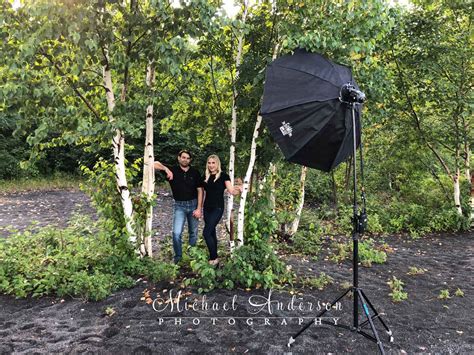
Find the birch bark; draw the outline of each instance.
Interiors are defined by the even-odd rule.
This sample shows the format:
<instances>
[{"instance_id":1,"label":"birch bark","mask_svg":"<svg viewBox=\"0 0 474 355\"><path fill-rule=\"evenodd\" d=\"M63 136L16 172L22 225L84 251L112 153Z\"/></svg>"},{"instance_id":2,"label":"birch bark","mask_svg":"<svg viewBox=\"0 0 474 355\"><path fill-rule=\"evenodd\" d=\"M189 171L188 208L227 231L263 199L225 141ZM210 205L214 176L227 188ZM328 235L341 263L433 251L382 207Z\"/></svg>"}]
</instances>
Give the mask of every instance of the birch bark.
<instances>
[{"instance_id":1,"label":"birch bark","mask_svg":"<svg viewBox=\"0 0 474 355\"><path fill-rule=\"evenodd\" d=\"M299 198L298 205L295 218L292 223L289 229L289 233L292 237L297 232L304 204L305 194L305 184L307 169L304 165L301 170Z\"/></svg>"},{"instance_id":2,"label":"birch bark","mask_svg":"<svg viewBox=\"0 0 474 355\"><path fill-rule=\"evenodd\" d=\"M462 215L461 203L460 198L460 170L461 169L457 168L456 169L455 175L451 178L453 179L454 195L454 200L456 209L459 215Z\"/></svg>"},{"instance_id":3,"label":"birch bark","mask_svg":"<svg viewBox=\"0 0 474 355\"><path fill-rule=\"evenodd\" d=\"M241 196L238 214L237 237L237 242L239 247L244 244L243 234L244 230L244 224L245 216L244 216L246 200L248 194L251 181L253 173L253 168L255 163L256 155L256 141L258 137L259 131L260 126L262 121L262 117L258 113L254 131L251 146L251 154L247 170L242 188L242 194ZM277 43L273 51L272 60L276 59L278 55L280 48L279 43ZM276 11L276 5L274 2L272 5L274 11Z\"/></svg>"},{"instance_id":4,"label":"birch bark","mask_svg":"<svg viewBox=\"0 0 474 355\"><path fill-rule=\"evenodd\" d=\"M255 163L256 155L256 141L258 137L259 131L260 126L263 118L259 115L257 115L257 119L254 130L251 146L251 154L250 159L247 170L242 187L242 191L238 213L237 238L238 248L244 244L243 231L244 233L244 218L245 206L247 197L249 190L250 181L252 177L253 168Z\"/></svg>"},{"instance_id":5,"label":"birch bark","mask_svg":"<svg viewBox=\"0 0 474 355\"><path fill-rule=\"evenodd\" d=\"M142 185L142 193L146 195L148 203L150 202L154 195L155 176L154 171L154 155L153 132L153 104L149 104L146 109L146 138L144 152L143 182ZM144 232L142 237L144 249L142 247L140 251L143 254L152 257L152 241L151 237L152 233L153 209L153 206L150 204L146 212L146 216L144 228L143 227ZM154 81L155 73L152 63L150 63L147 67L146 83L149 89L151 88Z\"/></svg>"},{"instance_id":6,"label":"birch bark","mask_svg":"<svg viewBox=\"0 0 474 355\"><path fill-rule=\"evenodd\" d=\"M125 152L124 154L125 143L124 134L120 129L116 129L115 134L112 140L116 177L116 181L118 192L120 193L123 211L126 222L126 228L129 235L129 241L135 245L136 241L136 234L133 225L133 207L127 183L125 165ZM105 63L103 67L103 80L106 93L106 97L110 121L114 122L113 112L115 105L115 100L111 72L109 65L108 49L104 48Z\"/></svg>"},{"instance_id":7,"label":"birch bark","mask_svg":"<svg viewBox=\"0 0 474 355\"><path fill-rule=\"evenodd\" d=\"M241 61L244 42L244 35L242 32L238 39L238 44L235 62L236 73L233 82L232 114L230 137L231 141L229 155L229 175L232 185L234 185L235 175L235 150L237 127L237 106L236 102L238 95L236 84L240 74L239 68ZM232 194L228 194L226 204L226 221L227 229L230 234L230 250L232 251L235 246L233 232L233 209L234 197ZM243 6L244 6L243 10L242 21L245 26L245 24L248 11L248 1L244 1Z\"/></svg>"}]
</instances>

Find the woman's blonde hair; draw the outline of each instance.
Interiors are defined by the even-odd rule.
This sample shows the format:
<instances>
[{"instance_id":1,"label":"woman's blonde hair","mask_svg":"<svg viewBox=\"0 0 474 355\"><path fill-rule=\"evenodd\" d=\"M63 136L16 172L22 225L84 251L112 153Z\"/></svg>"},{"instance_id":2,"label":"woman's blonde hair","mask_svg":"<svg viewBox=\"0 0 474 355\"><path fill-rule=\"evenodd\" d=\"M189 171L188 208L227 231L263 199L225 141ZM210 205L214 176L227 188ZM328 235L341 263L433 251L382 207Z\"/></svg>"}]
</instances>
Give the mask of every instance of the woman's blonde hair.
<instances>
[{"instance_id":1,"label":"woman's blonde hair","mask_svg":"<svg viewBox=\"0 0 474 355\"><path fill-rule=\"evenodd\" d=\"M214 159L216 162L217 167L217 171L214 182L215 181L217 181L220 177L222 171L221 168L221 162L218 156L216 155L211 155L207 158L206 162L205 177L205 182L207 183L211 174L209 171L207 164L207 163L210 159Z\"/></svg>"}]
</instances>

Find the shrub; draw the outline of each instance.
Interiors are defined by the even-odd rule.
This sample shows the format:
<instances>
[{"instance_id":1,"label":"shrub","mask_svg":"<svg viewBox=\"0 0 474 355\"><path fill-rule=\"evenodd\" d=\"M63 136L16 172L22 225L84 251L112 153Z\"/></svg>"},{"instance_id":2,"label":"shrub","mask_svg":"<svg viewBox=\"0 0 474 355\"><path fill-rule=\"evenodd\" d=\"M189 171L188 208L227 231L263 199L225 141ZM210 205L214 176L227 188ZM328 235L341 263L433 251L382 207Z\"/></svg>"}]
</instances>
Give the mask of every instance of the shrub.
<instances>
[{"instance_id":1,"label":"shrub","mask_svg":"<svg viewBox=\"0 0 474 355\"><path fill-rule=\"evenodd\" d=\"M389 294L394 302L400 302L407 299L408 298L408 294L407 293L403 291L404 282L398 279L394 276L393 275L392 279L387 282L391 290Z\"/></svg>"},{"instance_id":2,"label":"shrub","mask_svg":"<svg viewBox=\"0 0 474 355\"><path fill-rule=\"evenodd\" d=\"M291 239L292 244L287 248L291 251L295 253L299 253L316 257L320 254L322 247L322 243L321 234L311 226L309 230L303 229L298 231Z\"/></svg>"},{"instance_id":3,"label":"shrub","mask_svg":"<svg viewBox=\"0 0 474 355\"><path fill-rule=\"evenodd\" d=\"M366 240L359 243L359 259L363 266L370 267L374 263L382 264L382 263L386 262L387 254L383 251L376 249L374 245L374 242L371 238Z\"/></svg>"},{"instance_id":4,"label":"shrub","mask_svg":"<svg viewBox=\"0 0 474 355\"><path fill-rule=\"evenodd\" d=\"M322 271L318 277L310 277L303 279L303 285L308 286L311 288L317 288L318 290L322 290L328 285L333 283L334 279Z\"/></svg>"},{"instance_id":5,"label":"shrub","mask_svg":"<svg viewBox=\"0 0 474 355\"><path fill-rule=\"evenodd\" d=\"M407 274L412 276L416 275L420 275L425 273L427 271L426 269L418 268L414 266L410 266Z\"/></svg>"},{"instance_id":6,"label":"shrub","mask_svg":"<svg viewBox=\"0 0 474 355\"><path fill-rule=\"evenodd\" d=\"M260 240L252 242L237 249L230 258L226 260L224 266L216 269L208 263L207 253L204 248L198 247L194 247L190 248L190 254L191 260L190 265L192 270L196 275L192 278L188 279L184 282L198 287L198 292L208 292L215 288L221 287L231 289L238 287L251 288L255 287L258 288L262 287L266 289L277 287L294 280L294 275L287 267L284 262L279 259L268 240Z\"/></svg>"},{"instance_id":7,"label":"shrub","mask_svg":"<svg viewBox=\"0 0 474 355\"><path fill-rule=\"evenodd\" d=\"M138 259L129 245L125 235L117 243L112 244L106 231L100 229L98 225L89 221L83 225L88 228L79 227L79 223L73 223L63 230L51 227L41 229L35 235L28 231L12 235L8 238L0 240L0 292L14 295L18 297L51 295L62 296L68 295L89 300L101 300L118 288L134 286L134 276L143 276L155 281L173 279L176 275L176 269L173 265L158 263L148 258Z\"/></svg>"},{"instance_id":8,"label":"shrub","mask_svg":"<svg viewBox=\"0 0 474 355\"><path fill-rule=\"evenodd\" d=\"M447 299L451 298L450 293L448 289L442 289L440 292L439 296L438 294L438 299L444 300Z\"/></svg>"},{"instance_id":9,"label":"shrub","mask_svg":"<svg viewBox=\"0 0 474 355\"><path fill-rule=\"evenodd\" d=\"M359 260L363 266L370 267L374 263L378 263L380 264L386 262L387 256L386 252L378 249L374 244L374 240L370 239L366 239L368 240L359 241L358 245L359 255ZM353 247L352 243L336 243L332 245L333 253L330 257L330 260L337 262L341 262L348 258L352 255Z\"/></svg>"}]
</instances>

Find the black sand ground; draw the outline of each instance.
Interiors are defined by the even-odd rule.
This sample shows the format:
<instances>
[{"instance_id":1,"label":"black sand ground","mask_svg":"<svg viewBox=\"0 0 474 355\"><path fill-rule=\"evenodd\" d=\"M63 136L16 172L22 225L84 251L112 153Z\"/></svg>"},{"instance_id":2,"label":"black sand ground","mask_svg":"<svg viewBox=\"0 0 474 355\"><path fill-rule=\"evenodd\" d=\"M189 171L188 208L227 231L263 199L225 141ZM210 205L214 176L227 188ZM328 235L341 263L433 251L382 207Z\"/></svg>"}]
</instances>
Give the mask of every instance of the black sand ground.
<instances>
[{"instance_id":1,"label":"black sand ground","mask_svg":"<svg viewBox=\"0 0 474 355\"><path fill-rule=\"evenodd\" d=\"M323 271L334 279L334 283L323 291L306 289L296 291L294 295L287 290L271 292L260 290L214 291L204 296L185 289L181 290L189 302L196 300L197 311L170 309L158 312L148 303L156 299L155 306L159 311L167 303L159 304L161 300L167 300L171 291L174 298L181 288L179 283L154 285L139 280L135 288L118 292L103 301L86 303L80 300L48 298L17 300L8 296L0 296L0 353L35 353L68 352L160 354L214 353L295 354L347 353L368 354L377 353L376 345L361 336L340 328L314 325L299 337L291 349L286 348L288 338L300 329L299 318L315 319L317 305L331 300L342 291L339 285L351 279L350 261L339 264L323 260L314 261L290 256L287 262L301 274L318 274ZM474 354L473 298L474 288L474 260L473 233L466 234L433 236L414 240L403 237L388 237L384 240L394 249L385 264L360 269L360 285L394 333L394 343L388 343L382 328L378 327L387 353ZM33 192L0 196L0 227L12 224L22 229L35 219L43 225L53 223L65 225L73 209L78 208L80 213L93 213L85 196L75 191L57 191L53 192ZM156 219L157 237L168 234L171 227L171 198L162 195L162 208ZM408 300L394 304L389 295L390 290L386 282L393 276L404 281ZM342 310L330 311L340 324L352 323L351 300L347 298L342 304ZM271 311L266 307L256 314L250 302L263 304L271 297ZM413 276L407 274L410 266L427 269L424 274ZM442 289L448 289L452 297L445 300L437 299ZM464 293L464 297L454 296L454 292L459 287ZM220 310L202 309L207 304L211 309L213 304ZM110 316L104 315L107 308L115 313ZM277 301L285 308L278 310ZM309 302L313 304L313 310L309 311ZM230 310L222 310L226 303ZM184 306L184 299L178 305ZM4 230L3 236L10 234ZM301 304L303 310L296 309Z\"/></svg>"}]
</instances>

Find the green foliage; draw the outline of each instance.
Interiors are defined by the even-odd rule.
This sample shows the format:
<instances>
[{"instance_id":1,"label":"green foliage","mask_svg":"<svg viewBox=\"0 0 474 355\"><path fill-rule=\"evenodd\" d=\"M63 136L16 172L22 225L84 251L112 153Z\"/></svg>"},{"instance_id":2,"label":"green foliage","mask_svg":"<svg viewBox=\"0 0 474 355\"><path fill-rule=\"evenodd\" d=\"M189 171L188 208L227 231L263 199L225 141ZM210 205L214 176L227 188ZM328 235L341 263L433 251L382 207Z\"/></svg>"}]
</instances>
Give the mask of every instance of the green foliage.
<instances>
[{"instance_id":1,"label":"green foliage","mask_svg":"<svg viewBox=\"0 0 474 355\"><path fill-rule=\"evenodd\" d=\"M446 300L452 298L449 289L442 289L439 294L438 297L438 299L442 300ZM455 296L460 297L464 297L464 292L459 288L458 287L454 293Z\"/></svg>"},{"instance_id":2,"label":"green foliage","mask_svg":"<svg viewBox=\"0 0 474 355\"><path fill-rule=\"evenodd\" d=\"M340 283L339 287L344 290L346 290L352 287L352 284L351 283L347 281L344 281Z\"/></svg>"},{"instance_id":3,"label":"green foliage","mask_svg":"<svg viewBox=\"0 0 474 355\"><path fill-rule=\"evenodd\" d=\"M312 222L307 225L303 224L300 221L300 226L296 234L292 236L288 245L284 244L287 250L291 252L306 255L310 255L316 258L320 254L322 247L322 237L323 235L320 229L315 226Z\"/></svg>"},{"instance_id":4,"label":"green foliage","mask_svg":"<svg viewBox=\"0 0 474 355\"><path fill-rule=\"evenodd\" d=\"M359 254L359 260L362 265L366 267L371 267L372 263L376 263L381 264L386 262L387 256L386 252L377 248L374 244L374 240L370 239L366 239L358 242ZM339 263L351 257L353 248L353 246L351 242L347 243L334 243L332 246L333 252L329 258L331 260Z\"/></svg>"},{"instance_id":5,"label":"green foliage","mask_svg":"<svg viewBox=\"0 0 474 355\"><path fill-rule=\"evenodd\" d=\"M185 285L193 285L197 287L199 293L210 291L219 286L219 281L217 278L216 268L208 263L208 255L205 249L196 246L188 249L190 257L190 264L192 271L196 274L196 278L190 278L185 280Z\"/></svg>"},{"instance_id":6,"label":"green foliage","mask_svg":"<svg viewBox=\"0 0 474 355\"><path fill-rule=\"evenodd\" d=\"M187 280L187 283L198 287L198 292L206 292L218 287L231 289L236 287L255 288L274 288L293 281L294 276L284 263L278 257L270 242L270 238L275 232L277 225L273 215L268 196L268 185L264 184L255 194L249 196L246 212L246 221L244 232L245 244L237 249L224 263L223 267L215 269L208 264L207 252L199 248L190 248L191 267L196 276L192 279Z\"/></svg>"},{"instance_id":7,"label":"green foliage","mask_svg":"<svg viewBox=\"0 0 474 355\"><path fill-rule=\"evenodd\" d=\"M255 240L239 248L234 254L228 263L224 267L223 273L227 276L227 279L232 281L236 286L247 287L254 287L273 288L293 281L294 277L284 262L280 260L271 244L266 240Z\"/></svg>"},{"instance_id":8,"label":"green foliage","mask_svg":"<svg viewBox=\"0 0 474 355\"><path fill-rule=\"evenodd\" d=\"M335 243L331 245L332 253L329 257L329 260L333 261L337 263L343 262L345 260L350 257L350 253L351 247L349 244L343 243Z\"/></svg>"},{"instance_id":9,"label":"green foliage","mask_svg":"<svg viewBox=\"0 0 474 355\"><path fill-rule=\"evenodd\" d=\"M87 180L87 183L80 185L82 189L91 196L93 205L104 222L104 226L110 231L120 235L125 229L126 221L125 221L121 205L121 199L120 195L117 191L115 175L115 169L113 164L102 159L98 159L92 170L83 165L81 168Z\"/></svg>"},{"instance_id":10,"label":"green foliage","mask_svg":"<svg viewBox=\"0 0 474 355\"><path fill-rule=\"evenodd\" d=\"M315 288L319 290L323 290L328 285L333 283L334 279L322 271L318 277L310 277L303 279L303 284L304 286L308 286L311 288Z\"/></svg>"},{"instance_id":11,"label":"green foliage","mask_svg":"<svg viewBox=\"0 0 474 355\"><path fill-rule=\"evenodd\" d=\"M408 298L408 294L407 293L403 291L404 282L393 276L392 279L387 282L391 290L389 294L394 302L400 302L407 299Z\"/></svg>"},{"instance_id":12,"label":"green foliage","mask_svg":"<svg viewBox=\"0 0 474 355\"><path fill-rule=\"evenodd\" d=\"M425 273L426 271L426 269L415 267L417 266L410 266L407 274L410 275L421 275Z\"/></svg>"},{"instance_id":13,"label":"green foliage","mask_svg":"<svg viewBox=\"0 0 474 355\"><path fill-rule=\"evenodd\" d=\"M387 258L387 254L383 251L376 249L374 245L374 241L370 238L359 243L359 255L360 261L362 265L367 267L371 267L372 263L382 264L386 262Z\"/></svg>"},{"instance_id":14,"label":"green foliage","mask_svg":"<svg viewBox=\"0 0 474 355\"><path fill-rule=\"evenodd\" d=\"M448 204L441 205L439 209L435 207L414 202L404 202L393 198L390 202L384 206L380 205L377 216L385 232L394 233L406 232L415 237L437 231L459 231L469 229L469 218L459 215L455 209Z\"/></svg>"},{"instance_id":15,"label":"green foliage","mask_svg":"<svg viewBox=\"0 0 474 355\"><path fill-rule=\"evenodd\" d=\"M250 193L247 198L245 214L244 239L246 243L257 242L262 239L268 239L275 234L278 224L272 210L272 202L270 196L271 181L269 179L254 192Z\"/></svg>"},{"instance_id":16,"label":"green foliage","mask_svg":"<svg viewBox=\"0 0 474 355\"><path fill-rule=\"evenodd\" d=\"M313 169L307 169L307 176L305 184L305 200L308 204L313 205L324 205L331 206L335 204L334 197L334 188L333 173L329 174Z\"/></svg>"},{"instance_id":17,"label":"green foliage","mask_svg":"<svg viewBox=\"0 0 474 355\"><path fill-rule=\"evenodd\" d=\"M105 308L104 313L106 316L111 317L115 314L116 314L116 312L114 308L109 306Z\"/></svg>"},{"instance_id":18,"label":"green foliage","mask_svg":"<svg viewBox=\"0 0 474 355\"><path fill-rule=\"evenodd\" d=\"M373 192L368 195L367 207L368 223L367 233L375 234L388 233L407 233L414 237L419 237L433 232L456 231L467 230L470 225L468 200L464 198L462 207L464 212L463 216L459 215L453 206L451 199L447 199L442 188L433 178L419 177L415 177L410 181L405 182L398 192L393 190L389 195L385 192ZM348 204L339 205L337 216L332 227L332 232L338 234L350 234L352 230L352 206ZM461 185L462 195L467 196L469 188L467 182L463 181ZM445 181L444 184L449 187L449 181ZM331 211L327 206L325 211ZM333 217L329 213L329 219Z\"/></svg>"},{"instance_id":19,"label":"green foliage","mask_svg":"<svg viewBox=\"0 0 474 355\"><path fill-rule=\"evenodd\" d=\"M280 225L289 223L294 220L300 195L300 181L301 167L293 164L286 163L277 164L277 175L275 178L275 197L276 205L275 207L276 217Z\"/></svg>"},{"instance_id":20,"label":"green foliage","mask_svg":"<svg viewBox=\"0 0 474 355\"><path fill-rule=\"evenodd\" d=\"M12 235L7 239L0 240L0 292L21 297L31 296L36 297L47 295L80 297L89 300L98 300L103 299L117 289L135 285L134 277L141 276L147 277L154 282L176 278L176 266L155 262L147 258L138 259L130 247L124 248L127 244L125 235L123 243L111 244L107 232L102 231L92 221L83 219L62 230L55 228L44 228L34 235L29 231Z\"/></svg>"},{"instance_id":21,"label":"green foliage","mask_svg":"<svg viewBox=\"0 0 474 355\"><path fill-rule=\"evenodd\" d=\"M449 289L442 289L440 292L439 296L438 294L438 299L443 300L449 299L451 298L450 294Z\"/></svg>"},{"instance_id":22,"label":"green foliage","mask_svg":"<svg viewBox=\"0 0 474 355\"><path fill-rule=\"evenodd\" d=\"M17 138L11 136L12 130L2 130L0 125L0 179L6 179L19 178L22 174L19 162L26 159L28 155L26 143ZM33 176L36 171L30 171L28 175Z\"/></svg>"},{"instance_id":23,"label":"green foliage","mask_svg":"<svg viewBox=\"0 0 474 355\"><path fill-rule=\"evenodd\" d=\"M220 268L216 268L208 264L208 258L207 253L204 248L194 247L190 249L190 256L191 260L190 265L195 275L194 277L186 280L186 284L190 284L198 287L198 292L207 292L219 287L231 289L238 287L251 288L258 288L262 287L266 289L282 286L287 283L293 282L294 276L288 267L278 257L268 240L259 239L261 240L255 240L237 249L230 258L220 261L225 264Z\"/></svg>"}]
</instances>

